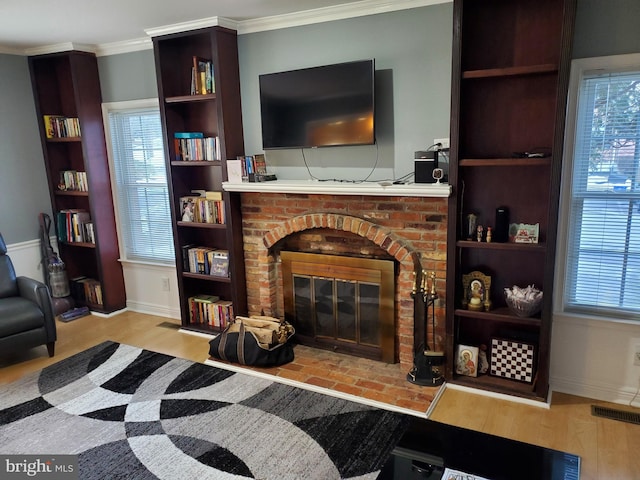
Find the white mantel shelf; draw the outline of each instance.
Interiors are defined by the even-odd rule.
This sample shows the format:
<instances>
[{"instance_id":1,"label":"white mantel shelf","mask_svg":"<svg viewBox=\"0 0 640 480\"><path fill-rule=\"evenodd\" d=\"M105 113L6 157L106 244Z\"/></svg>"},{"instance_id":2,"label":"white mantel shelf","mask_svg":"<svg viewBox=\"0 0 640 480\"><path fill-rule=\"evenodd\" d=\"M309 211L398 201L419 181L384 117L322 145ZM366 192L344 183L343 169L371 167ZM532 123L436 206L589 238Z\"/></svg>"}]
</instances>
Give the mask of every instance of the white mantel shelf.
<instances>
[{"instance_id":1,"label":"white mantel shelf","mask_svg":"<svg viewBox=\"0 0 640 480\"><path fill-rule=\"evenodd\" d=\"M398 185L382 182L378 183L374 182L357 183L328 181L296 180L274 180L276 181L250 183L250 182L237 183L223 182L222 186L225 191L236 192L279 193L310 194L341 195L401 196L416 197L438 197L445 198L451 195L452 189L450 185L445 183L437 184L406 184Z\"/></svg>"}]
</instances>

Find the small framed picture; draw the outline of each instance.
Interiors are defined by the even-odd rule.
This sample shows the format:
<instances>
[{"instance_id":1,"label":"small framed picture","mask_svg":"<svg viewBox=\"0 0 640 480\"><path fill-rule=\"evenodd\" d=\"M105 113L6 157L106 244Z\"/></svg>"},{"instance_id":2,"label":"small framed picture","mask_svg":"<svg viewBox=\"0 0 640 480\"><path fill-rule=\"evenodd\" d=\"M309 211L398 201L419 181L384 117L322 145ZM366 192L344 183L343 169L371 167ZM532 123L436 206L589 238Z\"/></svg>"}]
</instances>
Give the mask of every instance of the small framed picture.
<instances>
[{"instance_id":1,"label":"small framed picture","mask_svg":"<svg viewBox=\"0 0 640 480\"><path fill-rule=\"evenodd\" d=\"M478 360L479 348L474 346L469 346L461 344L457 346L456 355L456 373L458 374L477 377L478 373Z\"/></svg>"}]
</instances>

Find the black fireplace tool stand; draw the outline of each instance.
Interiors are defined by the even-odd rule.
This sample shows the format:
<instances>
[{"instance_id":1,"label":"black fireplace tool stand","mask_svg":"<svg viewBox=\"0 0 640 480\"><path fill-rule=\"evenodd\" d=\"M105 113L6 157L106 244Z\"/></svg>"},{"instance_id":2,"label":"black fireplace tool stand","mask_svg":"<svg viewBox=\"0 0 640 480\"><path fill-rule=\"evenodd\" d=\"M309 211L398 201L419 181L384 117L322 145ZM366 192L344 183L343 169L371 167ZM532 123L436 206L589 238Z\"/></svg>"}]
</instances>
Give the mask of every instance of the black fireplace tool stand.
<instances>
[{"instance_id":1,"label":"black fireplace tool stand","mask_svg":"<svg viewBox=\"0 0 640 480\"><path fill-rule=\"evenodd\" d=\"M435 288L435 271L430 274L430 289L428 285L427 271L421 270L420 275L420 282L415 274L412 296L414 300L414 364L407 376L407 380L412 383L423 386L441 386L444 382L444 375L445 361L444 352L436 351L435 330L435 303L438 297ZM429 319L431 320L432 342L430 349L427 337Z\"/></svg>"}]
</instances>

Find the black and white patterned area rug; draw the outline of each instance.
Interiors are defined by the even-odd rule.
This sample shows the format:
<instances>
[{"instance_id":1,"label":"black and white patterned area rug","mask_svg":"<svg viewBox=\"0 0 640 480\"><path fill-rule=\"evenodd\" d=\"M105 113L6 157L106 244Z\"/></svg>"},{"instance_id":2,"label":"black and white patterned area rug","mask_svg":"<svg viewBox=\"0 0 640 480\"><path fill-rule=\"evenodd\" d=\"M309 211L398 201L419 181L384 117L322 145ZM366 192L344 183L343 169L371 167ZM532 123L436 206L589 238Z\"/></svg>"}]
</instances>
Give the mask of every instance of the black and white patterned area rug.
<instances>
[{"instance_id":1,"label":"black and white patterned area rug","mask_svg":"<svg viewBox=\"0 0 640 480\"><path fill-rule=\"evenodd\" d=\"M77 454L80 479L245 479L374 479L407 426L410 417L404 414L381 409L256 377L112 342L106 342L0 388L0 454Z\"/></svg>"}]
</instances>

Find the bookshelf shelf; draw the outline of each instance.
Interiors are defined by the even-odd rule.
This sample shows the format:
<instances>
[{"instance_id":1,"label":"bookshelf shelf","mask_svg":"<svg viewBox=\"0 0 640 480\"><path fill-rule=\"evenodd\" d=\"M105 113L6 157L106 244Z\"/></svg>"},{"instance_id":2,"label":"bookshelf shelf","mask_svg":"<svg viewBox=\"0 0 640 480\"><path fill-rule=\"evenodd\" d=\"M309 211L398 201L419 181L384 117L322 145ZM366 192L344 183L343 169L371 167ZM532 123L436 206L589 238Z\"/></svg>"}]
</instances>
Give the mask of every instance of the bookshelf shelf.
<instances>
[{"instance_id":1,"label":"bookshelf shelf","mask_svg":"<svg viewBox=\"0 0 640 480\"><path fill-rule=\"evenodd\" d=\"M223 162L217 161L182 161L174 160L169 163L173 167L221 167Z\"/></svg>"},{"instance_id":2,"label":"bookshelf shelf","mask_svg":"<svg viewBox=\"0 0 640 480\"><path fill-rule=\"evenodd\" d=\"M46 141L50 143L71 143L76 142L81 143L82 141L82 137L57 137L55 138L46 138Z\"/></svg>"},{"instance_id":3,"label":"bookshelf shelf","mask_svg":"<svg viewBox=\"0 0 640 480\"><path fill-rule=\"evenodd\" d=\"M231 283L231 279L229 277L225 277L212 275L200 274L187 272L183 272L183 276L186 278L191 278L209 282Z\"/></svg>"},{"instance_id":4,"label":"bookshelf shelf","mask_svg":"<svg viewBox=\"0 0 640 480\"><path fill-rule=\"evenodd\" d=\"M545 244L541 243L536 244L528 243L500 243L496 242L494 243L480 242L468 240L463 240L455 242L459 248L472 249L500 250L509 251L519 251L533 253L544 253L546 249Z\"/></svg>"},{"instance_id":5,"label":"bookshelf shelf","mask_svg":"<svg viewBox=\"0 0 640 480\"><path fill-rule=\"evenodd\" d=\"M216 99L216 94L197 94L195 95L183 95L168 97L164 100L166 104L181 103L188 103L205 102L212 101Z\"/></svg>"},{"instance_id":6,"label":"bookshelf shelf","mask_svg":"<svg viewBox=\"0 0 640 480\"><path fill-rule=\"evenodd\" d=\"M192 228L209 229L213 229L226 230L227 227L226 224L216 224L210 223L192 222L178 221L177 226L181 227Z\"/></svg>"},{"instance_id":7,"label":"bookshelf shelf","mask_svg":"<svg viewBox=\"0 0 640 480\"><path fill-rule=\"evenodd\" d=\"M68 247L73 248L84 248L95 249L96 247L97 246L93 243L83 242L62 242L62 244Z\"/></svg>"},{"instance_id":8,"label":"bookshelf shelf","mask_svg":"<svg viewBox=\"0 0 640 480\"><path fill-rule=\"evenodd\" d=\"M165 154L168 170L181 318L182 328L208 333L218 332L222 328L207 324L194 317L193 298L202 296L218 298L221 305L231 303L235 314L247 315L247 302L240 207L240 193L223 191L222 184L227 179L226 160L245 154L242 128L240 90L236 32L222 27L209 27L193 31L176 33L154 37L153 41L162 121L165 139ZM182 199L193 195L194 189L221 193L225 224L189 222L182 221ZM191 273L184 263L191 246L228 251L228 277ZM203 138L212 137L216 138L220 161L177 161L179 147L175 141L177 131L181 138L200 138L193 135L185 136L185 132L202 134ZM216 93L190 94L192 86L192 68L196 59L210 59Z\"/></svg>"},{"instance_id":9,"label":"bookshelf shelf","mask_svg":"<svg viewBox=\"0 0 640 480\"><path fill-rule=\"evenodd\" d=\"M93 302L87 297L76 296L76 302L80 305L85 304L92 310L104 313L109 313L126 308L126 296L122 268L119 260L119 251L110 183L105 181L109 176L105 136L102 126L101 94L96 55L87 52L70 51L32 56L28 59L35 102L52 207L57 218L54 222L59 240L59 250L74 292L74 283L82 279L93 279L93 290L99 289L102 303ZM96 242L65 242L66 231L58 224L59 216L66 211L84 213L83 223L89 221L92 227L87 226L83 240L92 235ZM79 124L81 136L49 138L52 121L48 116L58 116L71 120L75 128ZM90 172L86 179L86 191L60 190L61 171Z\"/></svg>"},{"instance_id":10,"label":"bookshelf shelf","mask_svg":"<svg viewBox=\"0 0 640 480\"><path fill-rule=\"evenodd\" d=\"M550 157L544 158L497 158L475 159L460 159L458 166L461 167L487 167L491 166L496 167L527 167L546 166L550 166L552 161Z\"/></svg>"},{"instance_id":11,"label":"bookshelf shelf","mask_svg":"<svg viewBox=\"0 0 640 480\"><path fill-rule=\"evenodd\" d=\"M554 74L558 72L558 64L541 64L539 65L532 65L516 66L501 68L495 68L467 71L463 72L462 78L467 79L483 78L502 77L516 76L535 75L550 73Z\"/></svg>"},{"instance_id":12,"label":"bookshelf shelf","mask_svg":"<svg viewBox=\"0 0 640 480\"><path fill-rule=\"evenodd\" d=\"M67 191L61 190L56 190L52 193L56 196L59 196L63 197L67 196L74 197L89 197L89 192L77 191L65 190Z\"/></svg>"}]
</instances>

